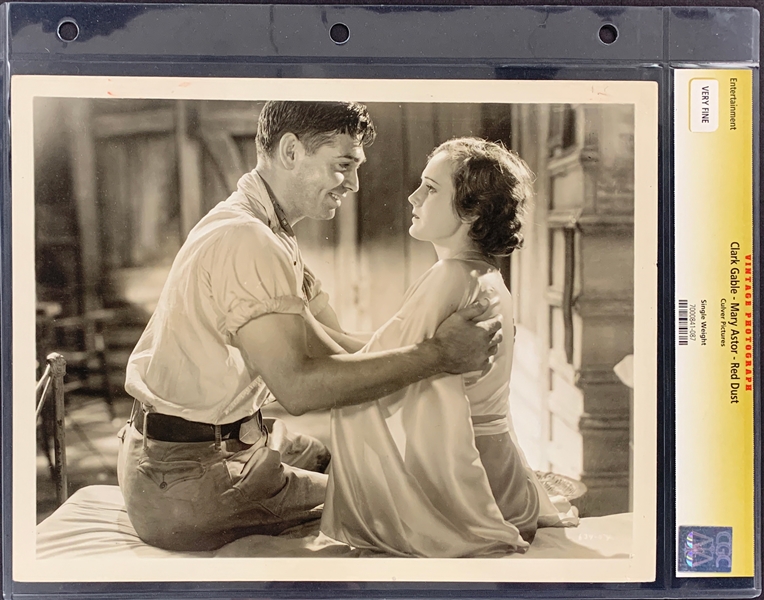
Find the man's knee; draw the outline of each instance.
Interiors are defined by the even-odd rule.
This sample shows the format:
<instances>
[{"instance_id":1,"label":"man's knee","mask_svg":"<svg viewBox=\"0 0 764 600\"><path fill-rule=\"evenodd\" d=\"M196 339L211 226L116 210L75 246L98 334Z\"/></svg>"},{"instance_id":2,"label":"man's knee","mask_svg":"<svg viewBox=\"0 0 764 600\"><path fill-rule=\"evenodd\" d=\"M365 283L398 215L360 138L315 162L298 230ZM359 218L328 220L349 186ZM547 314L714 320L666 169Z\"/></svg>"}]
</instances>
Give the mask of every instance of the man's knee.
<instances>
[{"instance_id":1,"label":"man's knee","mask_svg":"<svg viewBox=\"0 0 764 600\"><path fill-rule=\"evenodd\" d=\"M310 436L299 434L295 434L292 438L292 442L290 451L281 456L283 461L291 466L310 471L325 473L331 460L331 454L328 448L320 441Z\"/></svg>"},{"instance_id":2,"label":"man's knee","mask_svg":"<svg viewBox=\"0 0 764 600\"><path fill-rule=\"evenodd\" d=\"M331 454L326 445L314 437L298 433L294 435L292 444L293 450L291 459L288 464L300 468L321 473L325 473L331 459Z\"/></svg>"},{"instance_id":3,"label":"man's knee","mask_svg":"<svg viewBox=\"0 0 764 600\"><path fill-rule=\"evenodd\" d=\"M264 419L264 422L270 433L268 446L280 453L282 462L290 466L305 470L325 473L331 460L331 455L327 446L314 437L288 430L285 423L279 419Z\"/></svg>"}]
</instances>

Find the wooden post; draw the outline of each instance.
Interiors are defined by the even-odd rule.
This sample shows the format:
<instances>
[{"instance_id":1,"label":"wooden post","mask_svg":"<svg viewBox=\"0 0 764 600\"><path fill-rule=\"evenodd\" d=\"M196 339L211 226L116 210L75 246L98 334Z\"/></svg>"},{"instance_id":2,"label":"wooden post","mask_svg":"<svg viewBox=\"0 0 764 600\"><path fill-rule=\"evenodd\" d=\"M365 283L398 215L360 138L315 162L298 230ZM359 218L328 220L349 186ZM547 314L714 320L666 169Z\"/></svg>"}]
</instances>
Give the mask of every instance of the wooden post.
<instances>
[{"instance_id":1,"label":"wooden post","mask_svg":"<svg viewBox=\"0 0 764 600\"><path fill-rule=\"evenodd\" d=\"M186 101L179 101L175 115L176 119L175 133L176 137L180 201L181 223L181 233L183 241L203 215L202 184L202 149L198 138L192 135L192 130L199 125L192 122L198 119L193 105Z\"/></svg>"},{"instance_id":2,"label":"wooden post","mask_svg":"<svg viewBox=\"0 0 764 600\"><path fill-rule=\"evenodd\" d=\"M100 308L99 289L101 274L101 229L98 217L96 151L90 100L79 100L69 103L69 118L72 129L69 136L70 142L71 171L76 205L80 239L82 280L81 315ZM88 340L93 338L88 334Z\"/></svg>"},{"instance_id":3,"label":"wooden post","mask_svg":"<svg viewBox=\"0 0 764 600\"><path fill-rule=\"evenodd\" d=\"M62 355L54 352L47 356L47 361L51 368L52 385L55 403L55 432L54 443L55 465L55 477L56 491L59 504L63 504L68 496L68 485L66 463L65 420L64 381L66 370L66 361Z\"/></svg>"}]
</instances>

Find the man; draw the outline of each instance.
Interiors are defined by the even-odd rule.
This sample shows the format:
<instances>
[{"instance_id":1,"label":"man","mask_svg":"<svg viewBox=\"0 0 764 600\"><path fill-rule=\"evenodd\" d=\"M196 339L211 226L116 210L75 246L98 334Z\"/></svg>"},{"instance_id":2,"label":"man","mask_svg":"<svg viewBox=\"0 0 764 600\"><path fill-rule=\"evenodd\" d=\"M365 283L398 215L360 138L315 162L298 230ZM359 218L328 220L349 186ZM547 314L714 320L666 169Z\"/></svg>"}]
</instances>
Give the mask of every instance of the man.
<instances>
[{"instance_id":1,"label":"man","mask_svg":"<svg viewBox=\"0 0 764 600\"><path fill-rule=\"evenodd\" d=\"M274 396L291 415L371 401L432 375L483 370L499 342L498 323L482 326L470 321L484 313L485 306L471 307L446 319L433 338L417 345L383 353L350 354L359 344L343 332L320 284L303 263L291 226L303 218L331 219L347 193L359 190L358 169L365 159L364 149L376 135L366 108L356 103L268 102L261 112L257 134L258 162L255 170L242 177L235 192L208 213L192 230L174 262L154 314L130 358L125 389L137 400L132 417L122 433L118 473L128 513L139 536L148 543L173 550L209 550L251 533L275 534L319 517L324 497L329 453L321 443L307 436L289 435L281 423L263 420L259 409Z\"/></svg>"}]
</instances>

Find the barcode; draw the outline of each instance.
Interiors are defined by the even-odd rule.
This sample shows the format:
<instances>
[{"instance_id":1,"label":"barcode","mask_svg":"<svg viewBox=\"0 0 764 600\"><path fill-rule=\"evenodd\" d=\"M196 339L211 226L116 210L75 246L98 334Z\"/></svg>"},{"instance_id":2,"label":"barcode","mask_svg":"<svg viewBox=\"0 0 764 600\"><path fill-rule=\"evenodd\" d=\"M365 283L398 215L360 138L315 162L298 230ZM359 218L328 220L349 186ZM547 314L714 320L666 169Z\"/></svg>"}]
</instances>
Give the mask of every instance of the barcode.
<instances>
[{"instance_id":1,"label":"barcode","mask_svg":"<svg viewBox=\"0 0 764 600\"><path fill-rule=\"evenodd\" d=\"M688 300L684 299L680 299L678 302L677 324L678 330L678 345L688 345L689 340L688 323Z\"/></svg>"}]
</instances>

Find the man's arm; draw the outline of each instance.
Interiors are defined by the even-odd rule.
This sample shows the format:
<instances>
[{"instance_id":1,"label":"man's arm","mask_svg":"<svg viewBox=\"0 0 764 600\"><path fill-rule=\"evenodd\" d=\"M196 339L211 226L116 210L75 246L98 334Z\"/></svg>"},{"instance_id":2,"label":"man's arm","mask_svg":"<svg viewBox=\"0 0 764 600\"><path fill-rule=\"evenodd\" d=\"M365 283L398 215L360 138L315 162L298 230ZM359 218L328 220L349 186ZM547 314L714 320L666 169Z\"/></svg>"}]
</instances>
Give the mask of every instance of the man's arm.
<instances>
[{"instance_id":1,"label":"man's arm","mask_svg":"<svg viewBox=\"0 0 764 600\"><path fill-rule=\"evenodd\" d=\"M358 404L379 398L423 379L442 373L461 373L485 369L501 338L499 321L476 324L470 321L487 310L487 306L474 306L456 312L442 323L434 337L412 346L377 353L321 355L309 347L310 338L321 334L308 331L306 321L299 315L271 313L254 319L239 329L235 340L253 374L259 374L285 409L292 414L299 415L305 412Z\"/></svg>"},{"instance_id":2,"label":"man's arm","mask_svg":"<svg viewBox=\"0 0 764 600\"><path fill-rule=\"evenodd\" d=\"M335 312L331 305L327 304L319 313L315 315L315 320L319 322L326 334L338 345L346 351L350 353L358 352L368 343L374 334L373 332L348 332L343 329ZM489 298L492 304L498 303L498 299L492 289L483 289L481 284L481 294L485 297ZM474 270L469 274L479 283L479 276L478 271ZM487 320L492 316L489 310L482 315L482 319Z\"/></svg>"}]
</instances>

